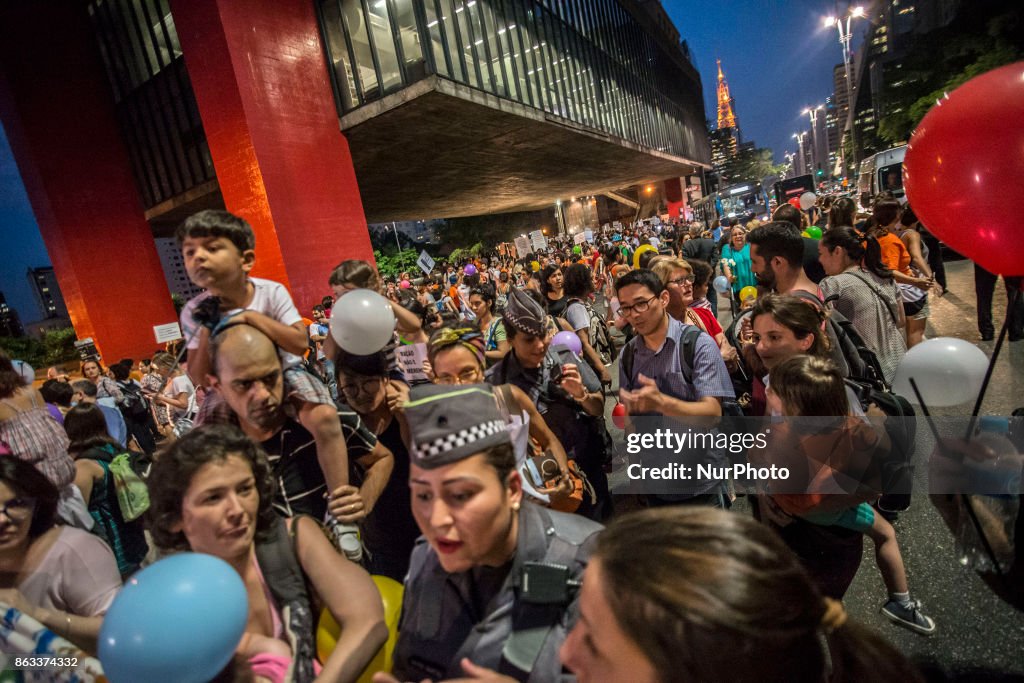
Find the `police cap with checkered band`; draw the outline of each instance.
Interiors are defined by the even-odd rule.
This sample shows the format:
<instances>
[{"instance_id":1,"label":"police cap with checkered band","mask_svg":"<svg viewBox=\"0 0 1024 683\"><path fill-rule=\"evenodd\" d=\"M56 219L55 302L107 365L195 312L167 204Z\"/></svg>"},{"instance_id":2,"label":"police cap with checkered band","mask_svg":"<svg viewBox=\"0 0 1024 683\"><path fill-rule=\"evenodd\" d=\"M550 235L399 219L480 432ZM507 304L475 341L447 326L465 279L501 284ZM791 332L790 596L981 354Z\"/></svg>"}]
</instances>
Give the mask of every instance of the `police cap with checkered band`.
<instances>
[{"instance_id":1,"label":"police cap with checkered band","mask_svg":"<svg viewBox=\"0 0 1024 683\"><path fill-rule=\"evenodd\" d=\"M426 384L413 387L410 391L410 399L403 408L409 427L413 444L410 450L410 462L424 469L433 469L464 459L497 445L512 444L504 420L496 405L492 388L486 384L464 385L442 385Z\"/></svg>"}]
</instances>

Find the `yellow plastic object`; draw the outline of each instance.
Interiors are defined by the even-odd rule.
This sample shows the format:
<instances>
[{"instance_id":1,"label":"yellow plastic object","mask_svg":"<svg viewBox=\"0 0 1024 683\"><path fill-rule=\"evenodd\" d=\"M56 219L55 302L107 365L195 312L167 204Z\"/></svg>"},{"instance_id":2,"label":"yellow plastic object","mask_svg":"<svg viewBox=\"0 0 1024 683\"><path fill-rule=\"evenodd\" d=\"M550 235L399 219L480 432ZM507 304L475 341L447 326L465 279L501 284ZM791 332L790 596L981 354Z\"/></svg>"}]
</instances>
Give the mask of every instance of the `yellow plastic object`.
<instances>
[{"instance_id":1,"label":"yellow plastic object","mask_svg":"<svg viewBox=\"0 0 1024 683\"><path fill-rule=\"evenodd\" d=\"M634 253L633 260L633 268L640 268L640 258L643 253L650 251L657 252L656 248L648 244L639 246Z\"/></svg>"},{"instance_id":2,"label":"yellow plastic object","mask_svg":"<svg viewBox=\"0 0 1024 683\"><path fill-rule=\"evenodd\" d=\"M539 261L535 261L537 260L531 262L531 268L533 272L537 272L541 269Z\"/></svg>"},{"instance_id":3,"label":"yellow plastic object","mask_svg":"<svg viewBox=\"0 0 1024 683\"><path fill-rule=\"evenodd\" d=\"M748 298L752 297L757 298L757 291L756 287L752 286L745 286L740 290L738 295L740 302L744 302Z\"/></svg>"},{"instance_id":4,"label":"yellow plastic object","mask_svg":"<svg viewBox=\"0 0 1024 683\"><path fill-rule=\"evenodd\" d=\"M382 598L385 623L388 629L388 638L358 679L358 683L372 683L373 674L380 671L388 672L392 671L392 658L398 634L398 627L404 590L403 585L388 577L375 575L372 578ZM332 652L340 635L341 628L327 608L322 613L317 630L316 639L317 655L321 662L325 662Z\"/></svg>"}]
</instances>

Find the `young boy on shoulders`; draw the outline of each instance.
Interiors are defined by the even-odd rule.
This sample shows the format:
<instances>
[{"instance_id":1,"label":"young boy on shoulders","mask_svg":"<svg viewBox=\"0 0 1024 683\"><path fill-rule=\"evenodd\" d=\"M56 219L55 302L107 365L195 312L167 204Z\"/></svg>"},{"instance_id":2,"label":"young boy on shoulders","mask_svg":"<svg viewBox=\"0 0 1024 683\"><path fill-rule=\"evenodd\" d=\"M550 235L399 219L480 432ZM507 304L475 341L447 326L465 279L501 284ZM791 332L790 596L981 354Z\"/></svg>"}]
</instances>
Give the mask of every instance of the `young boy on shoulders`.
<instances>
[{"instance_id":1,"label":"young boy on shoulders","mask_svg":"<svg viewBox=\"0 0 1024 683\"><path fill-rule=\"evenodd\" d=\"M186 270L192 282L206 291L190 300L181 312L181 326L187 345L188 372L196 386L206 386L211 371L210 340L218 326L244 324L257 328L277 345L283 368L286 394L295 407L298 420L314 436L319 463L330 492L348 484L347 452L336 407L327 388L302 367L301 356L308 348L308 331L287 290L278 282L248 276L255 262L255 237L251 226L243 219L225 211L205 210L191 216L179 227L177 234ZM342 535L356 533L355 527L327 519L328 524L340 543ZM214 393L207 400L220 401Z\"/></svg>"}]
</instances>

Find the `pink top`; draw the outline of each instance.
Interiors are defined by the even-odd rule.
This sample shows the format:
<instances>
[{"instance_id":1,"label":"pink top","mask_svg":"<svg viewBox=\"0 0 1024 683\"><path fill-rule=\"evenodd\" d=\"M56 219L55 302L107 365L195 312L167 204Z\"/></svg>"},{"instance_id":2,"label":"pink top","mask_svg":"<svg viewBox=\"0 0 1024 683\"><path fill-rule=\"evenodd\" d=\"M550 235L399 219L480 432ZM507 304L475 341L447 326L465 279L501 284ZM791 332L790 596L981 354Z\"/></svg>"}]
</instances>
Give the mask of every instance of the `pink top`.
<instances>
[{"instance_id":1,"label":"pink top","mask_svg":"<svg viewBox=\"0 0 1024 683\"><path fill-rule=\"evenodd\" d=\"M57 538L33 572L22 581L18 587L28 602L39 607L67 612L80 616L95 616L105 614L122 585L120 574L115 557L109 548L100 538L86 531L61 525Z\"/></svg>"}]
</instances>

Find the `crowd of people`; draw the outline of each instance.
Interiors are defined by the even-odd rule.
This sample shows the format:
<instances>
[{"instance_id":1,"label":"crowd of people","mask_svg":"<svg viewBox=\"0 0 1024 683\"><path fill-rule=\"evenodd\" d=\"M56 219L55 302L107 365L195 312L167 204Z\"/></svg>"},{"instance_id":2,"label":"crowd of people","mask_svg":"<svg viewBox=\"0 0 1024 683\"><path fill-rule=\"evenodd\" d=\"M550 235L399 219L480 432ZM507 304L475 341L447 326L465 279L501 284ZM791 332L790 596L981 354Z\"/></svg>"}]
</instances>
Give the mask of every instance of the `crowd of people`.
<instances>
[{"instance_id":1,"label":"crowd of people","mask_svg":"<svg viewBox=\"0 0 1024 683\"><path fill-rule=\"evenodd\" d=\"M389 636L372 573L405 583L401 623L392 661L376 681L464 678L545 682L570 674L582 681L919 680L919 672L878 635L847 620L841 600L858 568L863 536L871 538L886 591L881 612L894 623L926 636L937 627L910 593L894 527L885 518L878 454L894 445L872 416L883 413L852 385L887 393L903 354L923 339L930 297L941 296L928 246L911 211L883 195L865 217L845 198L818 215L828 225L820 240L809 236L810 216L791 205L780 206L768 222L679 225L644 223L521 255L505 244L488 255L386 280L367 261L345 260L325 280L326 296L303 317L281 284L251 276L256 240L246 221L224 211L203 211L184 221L177 234L188 275L204 291L181 311L183 343L140 362L86 360L75 381L55 369L37 391L0 351L0 601L94 654L103 618L125 580L159 558L184 550L217 556L236 569L250 599L246 631L220 680L356 680ZM646 422L732 417L818 417L819 430L781 429L760 457L765 464L798 464L810 473L807 491L747 493L753 516L734 509L739 493L728 477L698 480L624 501L609 490L619 430L606 419L607 399L614 398L628 434ZM396 321L392 343L369 355L346 351L331 333L332 307L343 297L367 288L385 296ZM342 626L336 646L321 662L313 645L319 608ZM303 589L270 569L281 554L293 556ZM140 484L148 491L148 508L140 513L120 493ZM834 485L859 463L856 487ZM709 449L698 458L714 465L722 455Z\"/></svg>"}]
</instances>

